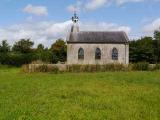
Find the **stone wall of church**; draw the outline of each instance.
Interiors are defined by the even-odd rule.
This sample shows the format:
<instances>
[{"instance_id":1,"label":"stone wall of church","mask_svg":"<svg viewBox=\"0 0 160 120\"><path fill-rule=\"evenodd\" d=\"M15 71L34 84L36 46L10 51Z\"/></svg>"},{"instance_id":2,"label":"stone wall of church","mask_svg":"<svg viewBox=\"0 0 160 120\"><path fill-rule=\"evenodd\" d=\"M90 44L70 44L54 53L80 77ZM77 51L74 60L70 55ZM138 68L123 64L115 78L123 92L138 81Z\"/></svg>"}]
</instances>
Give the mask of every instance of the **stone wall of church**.
<instances>
[{"instance_id":1,"label":"stone wall of church","mask_svg":"<svg viewBox=\"0 0 160 120\"><path fill-rule=\"evenodd\" d=\"M129 45L121 44L68 44L67 47L67 64L100 64L117 63L128 64L129 62ZM112 60L112 50L113 48L117 48L118 50L118 60ZM83 48L84 50L84 60L78 60L78 52L79 48ZM100 48L101 52L101 60L95 60L95 52L96 48Z\"/></svg>"}]
</instances>

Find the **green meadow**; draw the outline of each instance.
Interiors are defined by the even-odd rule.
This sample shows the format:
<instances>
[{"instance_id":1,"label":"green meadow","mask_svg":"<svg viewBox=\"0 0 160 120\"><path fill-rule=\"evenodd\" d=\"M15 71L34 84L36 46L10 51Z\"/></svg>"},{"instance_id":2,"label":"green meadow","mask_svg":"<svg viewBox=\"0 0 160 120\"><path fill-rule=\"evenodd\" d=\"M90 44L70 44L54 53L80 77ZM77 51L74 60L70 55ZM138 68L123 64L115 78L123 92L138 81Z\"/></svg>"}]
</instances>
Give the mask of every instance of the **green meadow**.
<instances>
[{"instance_id":1,"label":"green meadow","mask_svg":"<svg viewBox=\"0 0 160 120\"><path fill-rule=\"evenodd\" d=\"M160 71L148 72L117 72L83 73L63 73L59 74L45 73L31 73L33 74L22 73L19 68L8 68L2 67L0 70L0 120L160 120Z\"/></svg>"}]
</instances>

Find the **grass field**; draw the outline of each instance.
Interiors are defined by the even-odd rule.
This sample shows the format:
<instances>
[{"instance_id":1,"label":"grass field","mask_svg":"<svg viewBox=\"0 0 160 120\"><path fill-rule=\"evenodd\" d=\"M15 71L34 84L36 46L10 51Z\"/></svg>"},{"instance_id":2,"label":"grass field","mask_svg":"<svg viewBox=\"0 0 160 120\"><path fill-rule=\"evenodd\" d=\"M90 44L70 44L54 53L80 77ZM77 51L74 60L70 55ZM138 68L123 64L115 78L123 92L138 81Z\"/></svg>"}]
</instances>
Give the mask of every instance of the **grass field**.
<instances>
[{"instance_id":1,"label":"grass field","mask_svg":"<svg viewBox=\"0 0 160 120\"><path fill-rule=\"evenodd\" d=\"M20 72L20 69L14 68L1 68L0 71L0 120L160 120L160 72L119 72L97 73L67 73L59 74L43 73L25 74Z\"/></svg>"}]
</instances>

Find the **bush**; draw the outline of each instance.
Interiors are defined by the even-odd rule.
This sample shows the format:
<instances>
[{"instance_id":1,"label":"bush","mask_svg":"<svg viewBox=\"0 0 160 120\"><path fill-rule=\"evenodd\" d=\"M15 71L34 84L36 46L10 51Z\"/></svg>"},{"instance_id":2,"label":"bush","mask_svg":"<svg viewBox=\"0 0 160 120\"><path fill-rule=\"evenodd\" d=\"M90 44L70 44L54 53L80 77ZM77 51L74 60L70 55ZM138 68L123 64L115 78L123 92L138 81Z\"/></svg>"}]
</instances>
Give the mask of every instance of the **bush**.
<instances>
[{"instance_id":1,"label":"bush","mask_svg":"<svg viewBox=\"0 0 160 120\"><path fill-rule=\"evenodd\" d=\"M1 52L0 57L0 63L4 65L10 65L17 66L18 67L24 65L22 64L27 64L32 63L30 62L36 59L34 55L35 54L29 53L24 54L20 53L10 53L2 54Z\"/></svg>"},{"instance_id":2,"label":"bush","mask_svg":"<svg viewBox=\"0 0 160 120\"><path fill-rule=\"evenodd\" d=\"M145 62L140 62L142 63L138 63L132 64L132 70L146 71L149 70L149 63Z\"/></svg>"},{"instance_id":3,"label":"bush","mask_svg":"<svg viewBox=\"0 0 160 120\"><path fill-rule=\"evenodd\" d=\"M1 65L0 63L0 69L7 69L12 68L16 68L16 67L8 65Z\"/></svg>"}]
</instances>

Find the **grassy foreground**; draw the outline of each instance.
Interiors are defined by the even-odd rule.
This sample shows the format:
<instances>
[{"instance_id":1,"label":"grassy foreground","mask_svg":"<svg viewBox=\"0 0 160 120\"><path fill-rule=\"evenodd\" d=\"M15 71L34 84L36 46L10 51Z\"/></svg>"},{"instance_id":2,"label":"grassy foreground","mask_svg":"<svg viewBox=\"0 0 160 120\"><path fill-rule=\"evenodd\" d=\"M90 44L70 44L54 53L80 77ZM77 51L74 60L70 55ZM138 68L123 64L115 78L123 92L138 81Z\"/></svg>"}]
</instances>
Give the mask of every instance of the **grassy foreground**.
<instances>
[{"instance_id":1,"label":"grassy foreground","mask_svg":"<svg viewBox=\"0 0 160 120\"><path fill-rule=\"evenodd\" d=\"M8 69L2 68L0 70L0 120L160 120L160 72L119 72L97 73L76 73L50 74L45 73L27 74L21 73L19 69L12 68Z\"/></svg>"}]
</instances>

